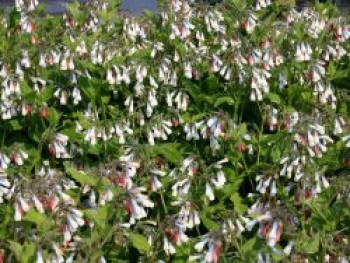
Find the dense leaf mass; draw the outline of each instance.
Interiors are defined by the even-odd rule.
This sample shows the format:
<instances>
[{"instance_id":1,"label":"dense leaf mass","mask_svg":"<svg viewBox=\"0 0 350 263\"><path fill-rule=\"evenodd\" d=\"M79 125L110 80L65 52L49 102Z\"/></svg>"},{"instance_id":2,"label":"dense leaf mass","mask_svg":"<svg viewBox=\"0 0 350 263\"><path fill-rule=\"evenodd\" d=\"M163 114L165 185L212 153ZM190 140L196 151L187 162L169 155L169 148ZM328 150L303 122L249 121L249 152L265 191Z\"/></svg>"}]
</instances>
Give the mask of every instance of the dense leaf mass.
<instances>
[{"instance_id":1,"label":"dense leaf mass","mask_svg":"<svg viewBox=\"0 0 350 263\"><path fill-rule=\"evenodd\" d=\"M95 0L82 5L77 2L69 3L66 14L57 16L46 14L36 0L16 0L16 9L0 16L0 76L1 82L0 119L0 262L243 262L348 262L350 255L350 179L349 91L350 85L349 47L350 29L347 16L339 16L335 7L329 4L321 4L299 12L289 6L266 0L229 0L213 6L179 0L159 1L159 14L146 11L141 17L118 12L120 3L115 0Z\"/></svg>"}]
</instances>

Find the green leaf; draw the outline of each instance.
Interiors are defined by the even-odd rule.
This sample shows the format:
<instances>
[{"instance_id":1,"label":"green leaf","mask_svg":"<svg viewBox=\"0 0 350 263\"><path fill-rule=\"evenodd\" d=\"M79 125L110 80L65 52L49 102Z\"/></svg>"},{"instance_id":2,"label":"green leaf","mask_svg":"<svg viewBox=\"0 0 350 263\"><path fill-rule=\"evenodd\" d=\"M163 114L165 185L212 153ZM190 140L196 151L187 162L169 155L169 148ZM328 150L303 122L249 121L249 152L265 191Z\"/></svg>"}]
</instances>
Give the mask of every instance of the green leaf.
<instances>
[{"instance_id":1,"label":"green leaf","mask_svg":"<svg viewBox=\"0 0 350 263\"><path fill-rule=\"evenodd\" d=\"M10 14L10 20L9 27L11 28L15 28L18 24L20 20L20 12L19 12L15 9L13 9Z\"/></svg>"},{"instance_id":2,"label":"green leaf","mask_svg":"<svg viewBox=\"0 0 350 263\"><path fill-rule=\"evenodd\" d=\"M259 245L260 242L259 241L257 237L254 237L252 238L247 241L242 245L241 249L244 254L246 254L253 251L255 247Z\"/></svg>"},{"instance_id":3,"label":"green leaf","mask_svg":"<svg viewBox=\"0 0 350 263\"><path fill-rule=\"evenodd\" d=\"M9 248L13 253L16 259L19 261L21 260L22 250L22 246L18 243L14 241L10 241L12 240L8 241L9 245Z\"/></svg>"},{"instance_id":4,"label":"green leaf","mask_svg":"<svg viewBox=\"0 0 350 263\"><path fill-rule=\"evenodd\" d=\"M261 251L262 248L266 246L264 243L264 245L258 237L254 237L243 243L243 244L241 247L241 251L244 256L242 257L246 260L243 262L253 262L256 258L258 252Z\"/></svg>"},{"instance_id":5,"label":"green leaf","mask_svg":"<svg viewBox=\"0 0 350 263\"><path fill-rule=\"evenodd\" d=\"M96 100L97 94L99 89L97 88L99 87L92 87L91 82L87 77L83 77L79 79L79 83L81 84L81 88L84 94L93 102L97 101Z\"/></svg>"},{"instance_id":6,"label":"green leaf","mask_svg":"<svg viewBox=\"0 0 350 263\"><path fill-rule=\"evenodd\" d=\"M244 179L244 176L240 176L235 173L234 170L230 169L225 169L224 172L228 181L225 185L224 188L225 197L226 196L230 196L234 193L238 191Z\"/></svg>"},{"instance_id":7,"label":"green leaf","mask_svg":"<svg viewBox=\"0 0 350 263\"><path fill-rule=\"evenodd\" d=\"M40 233L44 233L48 231L53 228L53 222L51 218L47 215L46 214L42 214L35 210L31 210L25 214L23 218L23 221L26 221L35 224L36 227L38 232Z\"/></svg>"},{"instance_id":8,"label":"green leaf","mask_svg":"<svg viewBox=\"0 0 350 263\"><path fill-rule=\"evenodd\" d=\"M53 94L53 88L51 87L46 87L41 94L42 102L46 102L50 100L51 98L52 100ZM34 92L35 96L36 97L37 97L35 93Z\"/></svg>"},{"instance_id":9,"label":"green leaf","mask_svg":"<svg viewBox=\"0 0 350 263\"><path fill-rule=\"evenodd\" d=\"M242 214L242 213L246 212L246 211L248 207L244 204L243 205L243 200L242 198L238 192L236 192L231 195L230 199L234 204L234 209L238 212Z\"/></svg>"},{"instance_id":10,"label":"green leaf","mask_svg":"<svg viewBox=\"0 0 350 263\"><path fill-rule=\"evenodd\" d=\"M275 163L279 162L281 156L281 152L279 148L276 146L274 147L273 147L270 154L271 156L272 162Z\"/></svg>"},{"instance_id":11,"label":"green leaf","mask_svg":"<svg viewBox=\"0 0 350 263\"><path fill-rule=\"evenodd\" d=\"M9 123L11 127L12 130L15 131L21 130L23 127L20 123L18 119L13 119L9 121Z\"/></svg>"},{"instance_id":12,"label":"green leaf","mask_svg":"<svg viewBox=\"0 0 350 263\"><path fill-rule=\"evenodd\" d=\"M328 74L330 78L331 78L336 74L337 70L335 65L333 61L332 60L329 64L328 69Z\"/></svg>"},{"instance_id":13,"label":"green leaf","mask_svg":"<svg viewBox=\"0 0 350 263\"><path fill-rule=\"evenodd\" d=\"M48 220L47 216L44 215L46 214L42 214L38 212L35 210L30 210L24 215L23 220L26 221L33 223L39 226L42 225L47 225L49 220Z\"/></svg>"},{"instance_id":14,"label":"green leaf","mask_svg":"<svg viewBox=\"0 0 350 263\"><path fill-rule=\"evenodd\" d=\"M241 123L243 124L240 124L237 128L232 131L231 135L233 138L237 138L237 139L244 134L247 133L247 128L246 123Z\"/></svg>"},{"instance_id":15,"label":"green leaf","mask_svg":"<svg viewBox=\"0 0 350 263\"><path fill-rule=\"evenodd\" d=\"M230 0L230 1L233 5L234 7L240 11L244 10L246 7L246 1L236 0Z\"/></svg>"},{"instance_id":16,"label":"green leaf","mask_svg":"<svg viewBox=\"0 0 350 263\"><path fill-rule=\"evenodd\" d=\"M129 236L131 242L134 247L137 248L140 252L145 253L146 253L150 250L150 246L147 240L143 235L136 233L130 233Z\"/></svg>"},{"instance_id":17,"label":"green leaf","mask_svg":"<svg viewBox=\"0 0 350 263\"><path fill-rule=\"evenodd\" d=\"M275 93L271 92L268 94L268 97L271 102L277 104L275 105L280 105L281 103L281 99L279 95Z\"/></svg>"},{"instance_id":18,"label":"green leaf","mask_svg":"<svg viewBox=\"0 0 350 263\"><path fill-rule=\"evenodd\" d=\"M22 250L21 261L21 262L26 263L32 262L35 261L36 251L37 249L35 244L33 243L25 243Z\"/></svg>"},{"instance_id":19,"label":"green leaf","mask_svg":"<svg viewBox=\"0 0 350 263\"><path fill-rule=\"evenodd\" d=\"M71 13L76 21L78 21L79 24L83 23L85 19L84 16L85 18L84 12L80 10L80 3L77 1L73 1L73 2L68 4L67 6L67 10Z\"/></svg>"},{"instance_id":20,"label":"green leaf","mask_svg":"<svg viewBox=\"0 0 350 263\"><path fill-rule=\"evenodd\" d=\"M51 126L55 126L59 124L59 120L61 116L61 114L57 112L54 108L50 108L49 111L48 117L47 118Z\"/></svg>"},{"instance_id":21,"label":"green leaf","mask_svg":"<svg viewBox=\"0 0 350 263\"><path fill-rule=\"evenodd\" d=\"M294 7L295 5L295 0L277 0L276 2L279 4L285 5L289 5Z\"/></svg>"},{"instance_id":22,"label":"green leaf","mask_svg":"<svg viewBox=\"0 0 350 263\"><path fill-rule=\"evenodd\" d=\"M182 160L182 156L177 147L174 147L166 145L163 145L158 148L158 153L164 155L167 160L171 162L176 164L181 162Z\"/></svg>"},{"instance_id":23,"label":"green leaf","mask_svg":"<svg viewBox=\"0 0 350 263\"><path fill-rule=\"evenodd\" d=\"M300 236L299 241L297 244L297 248L302 252L312 254L312 253L316 253L319 249L320 240L319 235L315 235L311 237L304 235L302 236Z\"/></svg>"},{"instance_id":24,"label":"green leaf","mask_svg":"<svg viewBox=\"0 0 350 263\"><path fill-rule=\"evenodd\" d=\"M243 178L241 178L236 180L232 183L227 183L224 188L224 192L226 196L230 196L239 189L243 181Z\"/></svg>"},{"instance_id":25,"label":"green leaf","mask_svg":"<svg viewBox=\"0 0 350 263\"><path fill-rule=\"evenodd\" d=\"M183 120L185 123L188 122L195 122L203 119L203 118L208 114L204 112L202 113L196 114L192 114L188 112L182 114L184 115L182 116Z\"/></svg>"},{"instance_id":26,"label":"green leaf","mask_svg":"<svg viewBox=\"0 0 350 263\"><path fill-rule=\"evenodd\" d=\"M105 206L98 209L99 210L95 210L89 209L90 210L85 210L84 213L86 216L88 218L92 220L96 223L101 227L103 227L106 223L108 212L109 207L107 206Z\"/></svg>"},{"instance_id":27,"label":"green leaf","mask_svg":"<svg viewBox=\"0 0 350 263\"><path fill-rule=\"evenodd\" d=\"M144 13L145 17L146 17L151 20L154 21L156 21L157 17L156 19L155 13L151 11L146 9L145 11L144 9Z\"/></svg>"},{"instance_id":28,"label":"green leaf","mask_svg":"<svg viewBox=\"0 0 350 263\"><path fill-rule=\"evenodd\" d=\"M164 143L163 144L159 144L152 146L148 145L148 144L139 146L140 153L142 153L142 156L155 157L159 155L161 155L165 158L170 162L174 164L178 164L182 162L182 155L180 147L180 144L176 143Z\"/></svg>"},{"instance_id":29,"label":"green leaf","mask_svg":"<svg viewBox=\"0 0 350 263\"><path fill-rule=\"evenodd\" d=\"M90 174L80 171L77 170L66 163L65 164L66 172L74 179L81 184L84 185L96 186L98 183L98 182L97 178Z\"/></svg>"},{"instance_id":30,"label":"green leaf","mask_svg":"<svg viewBox=\"0 0 350 263\"><path fill-rule=\"evenodd\" d=\"M233 98L232 98L228 96L224 96L226 97L221 97L216 100L214 104L214 107L217 107L221 105L222 104L227 103L229 105L233 105L234 103L234 102Z\"/></svg>"},{"instance_id":31,"label":"green leaf","mask_svg":"<svg viewBox=\"0 0 350 263\"><path fill-rule=\"evenodd\" d=\"M219 229L220 226L214 221L207 217L205 213L201 213L200 216L200 218L205 227L209 230L214 230Z\"/></svg>"}]
</instances>

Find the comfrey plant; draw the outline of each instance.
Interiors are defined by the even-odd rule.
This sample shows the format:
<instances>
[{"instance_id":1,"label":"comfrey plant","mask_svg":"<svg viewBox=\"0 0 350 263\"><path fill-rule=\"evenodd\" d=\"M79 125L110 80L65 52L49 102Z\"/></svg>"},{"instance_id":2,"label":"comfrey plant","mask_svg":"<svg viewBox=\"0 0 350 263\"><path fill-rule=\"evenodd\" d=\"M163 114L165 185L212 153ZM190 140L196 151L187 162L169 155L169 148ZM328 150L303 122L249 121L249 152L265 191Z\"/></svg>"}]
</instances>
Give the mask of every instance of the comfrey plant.
<instances>
[{"instance_id":1,"label":"comfrey plant","mask_svg":"<svg viewBox=\"0 0 350 263\"><path fill-rule=\"evenodd\" d=\"M228 262L348 262L350 255L350 200L349 57L350 23L347 15L339 16L335 7L329 4L322 4L300 11L272 0L231 0L214 6L182 0L160 1L159 14L147 12L138 17L119 12L119 0L94 0L80 5L77 1L68 5L66 14L52 16L43 14L43 9L36 0L16 0L14 11L0 15L0 119L0 262L205 262L209 263Z\"/></svg>"}]
</instances>

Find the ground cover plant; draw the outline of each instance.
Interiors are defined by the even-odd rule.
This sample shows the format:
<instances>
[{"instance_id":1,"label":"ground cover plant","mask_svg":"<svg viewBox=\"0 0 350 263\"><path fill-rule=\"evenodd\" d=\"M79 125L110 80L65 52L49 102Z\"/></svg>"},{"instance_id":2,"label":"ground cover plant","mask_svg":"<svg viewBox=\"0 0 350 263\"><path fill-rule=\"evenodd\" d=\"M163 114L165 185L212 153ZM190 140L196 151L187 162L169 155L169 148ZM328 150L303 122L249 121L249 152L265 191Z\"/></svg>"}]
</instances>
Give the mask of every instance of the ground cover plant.
<instances>
[{"instance_id":1,"label":"ground cover plant","mask_svg":"<svg viewBox=\"0 0 350 263\"><path fill-rule=\"evenodd\" d=\"M249 1L229 0L214 6L177 0L159 2L159 14L150 12L136 17L118 12L120 3L114 0L96 0L84 5L74 2L69 4L65 15L48 15L36 0L15 0L16 8L10 13L2 13L0 20L0 76L1 80L0 123L0 262L294 262L348 262L350 255L350 189L349 172L350 160L349 101L350 83L349 50L350 27L347 14L340 15L332 4L319 4L299 12L287 5L267 0Z\"/></svg>"}]
</instances>

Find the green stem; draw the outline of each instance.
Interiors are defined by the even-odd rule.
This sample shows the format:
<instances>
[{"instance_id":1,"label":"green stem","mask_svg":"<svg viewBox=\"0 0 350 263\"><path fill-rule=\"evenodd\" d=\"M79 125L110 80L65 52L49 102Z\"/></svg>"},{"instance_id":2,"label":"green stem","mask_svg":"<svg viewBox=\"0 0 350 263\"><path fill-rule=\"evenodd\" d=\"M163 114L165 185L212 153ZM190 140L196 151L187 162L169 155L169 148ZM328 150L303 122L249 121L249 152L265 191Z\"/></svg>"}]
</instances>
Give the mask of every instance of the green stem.
<instances>
[{"instance_id":1,"label":"green stem","mask_svg":"<svg viewBox=\"0 0 350 263\"><path fill-rule=\"evenodd\" d=\"M257 165L261 164L260 163L260 157L261 147L260 142L262 137L263 131L264 118L265 119L264 117L259 130L258 143L258 150L257 161Z\"/></svg>"},{"instance_id":2,"label":"green stem","mask_svg":"<svg viewBox=\"0 0 350 263\"><path fill-rule=\"evenodd\" d=\"M168 210L166 205L165 202L164 197L162 191L160 191L160 195L162 204L164 209L165 214L168 214Z\"/></svg>"}]
</instances>

